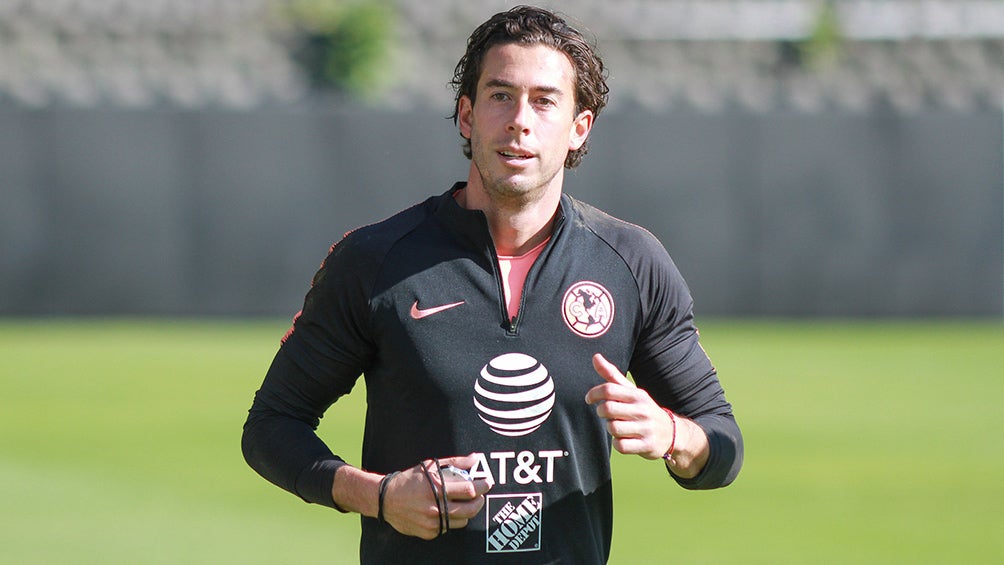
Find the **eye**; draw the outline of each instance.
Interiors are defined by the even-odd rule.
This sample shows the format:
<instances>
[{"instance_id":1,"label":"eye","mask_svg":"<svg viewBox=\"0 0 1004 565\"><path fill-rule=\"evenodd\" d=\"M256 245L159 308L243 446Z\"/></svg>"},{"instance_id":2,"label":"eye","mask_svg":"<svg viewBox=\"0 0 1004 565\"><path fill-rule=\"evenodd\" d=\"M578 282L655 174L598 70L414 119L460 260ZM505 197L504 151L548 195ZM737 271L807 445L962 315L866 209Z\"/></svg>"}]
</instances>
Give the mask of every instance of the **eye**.
<instances>
[{"instance_id":1,"label":"eye","mask_svg":"<svg viewBox=\"0 0 1004 565\"><path fill-rule=\"evenodd\" d=\"M556 106L557 102L553 99L549 97L542 97L537 100L537 105L548 108Z\"/></svg>"},{"instance_id":2,"label":"eye","mask_svg":"<svg viewBox=\"0 0 1004 565\"><path fill-rule=\"evenodd\" d=\"M504 101L509 99L509 95L505 92L499 91L500 92L495 92L490 95L490 99L498 101Z\"/></svg>"}]
</instances>

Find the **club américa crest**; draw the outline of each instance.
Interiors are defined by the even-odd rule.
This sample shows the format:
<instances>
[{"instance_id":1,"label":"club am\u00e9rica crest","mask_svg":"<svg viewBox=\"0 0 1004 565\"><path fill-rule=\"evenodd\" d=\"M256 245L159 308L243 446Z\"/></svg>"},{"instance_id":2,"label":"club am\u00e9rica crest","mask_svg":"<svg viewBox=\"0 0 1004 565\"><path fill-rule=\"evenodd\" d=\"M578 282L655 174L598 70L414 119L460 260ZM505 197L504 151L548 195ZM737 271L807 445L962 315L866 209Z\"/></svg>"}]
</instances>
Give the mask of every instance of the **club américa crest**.
<instances>
[{"instance_id":1,"label":"club am\u00e9rica crest","mask_svg":"<svg viewBox=\"0 0 1004 565\"><path fill-rule=\"evenodd\" d=\"M567 326L575 333L586 338L594 338L603 335L609 328L612 322L614 314L614 303L611 293L600 284L589 281L581 281L570 286L564 295L562 302L562 315Z\"/></svg>"}]
</instances>

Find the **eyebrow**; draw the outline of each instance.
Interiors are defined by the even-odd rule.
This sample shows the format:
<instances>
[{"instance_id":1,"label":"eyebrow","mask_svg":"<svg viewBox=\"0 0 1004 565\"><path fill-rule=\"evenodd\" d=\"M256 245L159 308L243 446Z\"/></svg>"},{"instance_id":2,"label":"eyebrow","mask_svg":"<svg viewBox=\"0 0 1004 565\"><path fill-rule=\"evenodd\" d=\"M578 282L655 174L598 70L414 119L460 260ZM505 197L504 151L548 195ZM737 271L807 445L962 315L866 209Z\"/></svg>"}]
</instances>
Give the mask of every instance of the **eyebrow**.
<instances>
[{"instance_id":1,"label":"eyebrow","mask_svg":"<svg viewBox=\"0 0 1004 565\"><path fill-rule=\"evenodd\" d=\"M512 89L517 89L516 85L502 79L490 79L485 83L485 87L488 88L498 87ZM532 87L531 90L535 91L539 91L550 94L563 94L562 90L558 87L541 85Z\"/></svg>"}]
</instances>

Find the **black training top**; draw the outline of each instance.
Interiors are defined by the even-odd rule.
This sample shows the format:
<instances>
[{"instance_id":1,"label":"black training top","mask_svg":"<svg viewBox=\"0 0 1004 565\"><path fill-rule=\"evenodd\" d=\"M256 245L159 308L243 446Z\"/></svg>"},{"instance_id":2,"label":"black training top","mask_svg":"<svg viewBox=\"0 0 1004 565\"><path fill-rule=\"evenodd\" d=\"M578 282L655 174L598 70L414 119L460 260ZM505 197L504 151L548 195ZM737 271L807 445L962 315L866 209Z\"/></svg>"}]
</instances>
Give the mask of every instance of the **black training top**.
<instances>
[{"instance_id":1,"label":"black training top","mask_svg":"<svg viewBox=\"0 0 1004 565\"><path fill-rule=\"evenodd\" d=\"M348 233L325 260L255 399L244 431L243 450L249 464L269 480L310 502L332 506L331 487L335 470L343 463L313 433L324 411L364 373L368 403L361 467L382 474L411 467L427 458L479 454L471 475L494 479L483 510L465 529L452 531L430 542L404 536L371 518L362 518L361 562L368 563L419 562L603 563L609 556L612 527L610 440L604 422L584 400L587 390L602 382L590 363L593 353L601 353L662 405L695 420L708 434L711 450L705 470L693 480L676 479L684 488L701 489L725 486L736 477L742 462L742 438L713 366L698 342L689 290L663 246L650 233L564 195L552 237L527 275L517 319L508 320L496 253L483 212L460 208L452 195L462 184L379 223Z\"/></svg>"}]
</instances>

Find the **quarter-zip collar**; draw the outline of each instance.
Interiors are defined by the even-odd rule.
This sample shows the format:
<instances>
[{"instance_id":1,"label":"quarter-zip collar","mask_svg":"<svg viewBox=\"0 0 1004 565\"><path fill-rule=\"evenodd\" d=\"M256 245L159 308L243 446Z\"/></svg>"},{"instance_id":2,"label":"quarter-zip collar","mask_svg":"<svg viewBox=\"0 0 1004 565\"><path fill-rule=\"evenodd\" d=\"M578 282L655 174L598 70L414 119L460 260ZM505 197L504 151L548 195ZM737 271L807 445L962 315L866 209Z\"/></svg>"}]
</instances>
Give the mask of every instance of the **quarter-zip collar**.
<instances>
[{"instance_id":1,"label":"quarter-zip collar","mask_svg":"<svg viewBox=\"0 0 1004 565\"><path fill-rule=\"evenodd\" d=\"M481 251L491 250L491 256L497 261L494 243L488 225L487 218L483 211L465 209L456 202L454 195L456 191L466 187L466 182L458 182L438 198L440 201L435 212L436 219L448 232L457 237L465 244ZM551 237L552 243L559 233L566 217L572 209L570 197L562 193L559 204L559 208L552 229Z\"/></svg>"},{"instance_id":2,"label":"quarter-zip collar","mask_svg":"<svg viewBox=\"0 0 1004 565\"><path fill-rule=\"evenodd\" d=\"M485 257L488 261L497 283L499 309L502 325L510 335L515 335L527 296L525 280L517 318L509 320L499 265L498 255L489 228L487 218L483 211L465 209L457 203L453 194L466 186L466 182L458 182L438 198L439 202L434 214L436 221L463 246ZM562 193L550 237L542 257L557 243L564 231L566 215L574 209L570 197ZM527 282L541 269L541 260L534 263L527 276Z\"/></svg>"}]
</instances>

